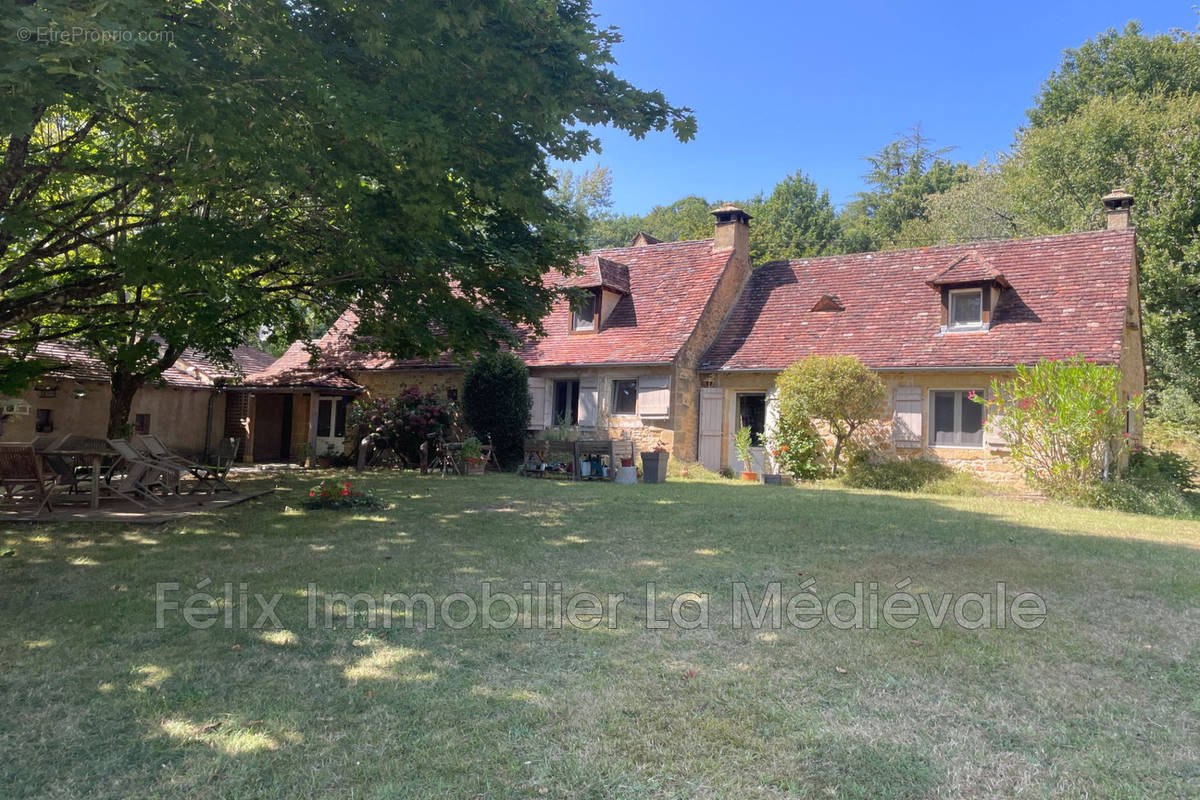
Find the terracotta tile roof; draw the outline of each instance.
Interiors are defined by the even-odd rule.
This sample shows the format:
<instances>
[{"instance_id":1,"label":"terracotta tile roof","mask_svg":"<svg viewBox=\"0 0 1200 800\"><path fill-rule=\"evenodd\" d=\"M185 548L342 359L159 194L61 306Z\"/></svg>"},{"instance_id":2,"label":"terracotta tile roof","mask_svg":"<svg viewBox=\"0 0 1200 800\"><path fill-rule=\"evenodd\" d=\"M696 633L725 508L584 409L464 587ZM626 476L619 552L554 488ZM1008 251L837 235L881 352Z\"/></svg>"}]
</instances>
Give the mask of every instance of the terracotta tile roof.
<instances>
[{"instance_id":1,"label":"terracotta tile roof","mask_svg":"<svg viewBox=\"0 0 1200 800\"><path fill-rule=\"evenodd\" d=\"M178 361L186 372L191 367L210 382L214 382L220 379L234 381L267 368L276 361L275 357L264 351L250 346L241 346L233 350L233 365L222 364L193 348L185 350Z\"/></svg>"},{"instance_id":2,"label":"terracotta tile roof","mask_svg":"<svg viewBox=\"0 0 1200 800\"><path fill-rule=\"evenodd\" d=\"M984 282L995 282L1008 286L1006 278L989 262L975 248L964 254L957 254L952 257L948 266L928 281L931 286L948 286Z\"/></svg>"},{"instance_id":3,"label":"terracotta tile roof","mask_svg":"<svg viewBox=\"0 0 1200 800\"><path fill-rule=\"evenodd\" d=\"M584 269L583 274L566 278L561 285L586 288L605 288L621 294L630 294L629 270L627 266L593 254L580 258L579 263Z\"/></svg>"},{"instance_id":4,"label":"terracotta tile roof","mask_svg":"<svg viewBox=\"0 0 1200 800\"><path fill-rule=\"evenodd\" d=\"M780 369L810 354L849 354L878 369L965 366L995 367L1079 354L1114 364L1119 358L1135 241L1133 230L1117 230L910 250L869 253L770 263L756 269L726 324L704 360L706 369ZM990 331L947 334L940 333L940 296L927 283L970 253L1006 277L1012 288L1003 292L994 313ZM836 294L846 310L834 313L809 311L824 294Z\"/></svg>"},{"instance_id":5,"label":"terracotta tile roof","mask_svg":"<svg viewBox=\"0 0 1200 800\"><path fill-rule=\"evenodd\" d=\"M557 286L608 285L625 291L598 333L572 334L570 330L570 307L564 299L555 303L544 323L547 335L538 340L529 339L517 352L530 367L583 364L671 362L692 333L731 255L730 251L712 253L712 239L597 250L580 260L602 283L576 283L582 276L549 275L548 284ZM321 351L320 367L347 370L380 370L461 366L447 353L432 361L417 359L397 359L381 354L356 350L352 342L357 316L352 309L346 311L316 344ZM297 343L263 375L310 365L303 343Z\"/></svg>"},{"instance_id":6,"label":"terracotta tile roof","mask_svg":"<svg viewBox=\"0 0 1200 800\"><path fill-rule=\"evenodd\" d=\"M186 350L179 360L163 372L162 383L177 388L211 388L218 379L236 380L251 369L257 370L275 360L269 353L245 345L234 350L234 367L219 365L210 358L192 349ZM107 383L111 380L107 367L80 345L67 341L49 341L36 344L31 357L54 362L55 366L47 373L46 378ZM0 331L0 340L10 333Z\"/></svg>"},{"instance_id":7,"label":"terracotta tile roof","mask_svg":"<svg viewBox=\"0 0 1200 800\"><path fill-rule=\"evenodd\" d=\"M546 337L529 342L517 352L530 367L582 364L624 363L662 363L672 361L692 333L730 259L731 251L712 252L712 239L696 241L672 242L593 251L591 255L627 266L629 280L629 294L621 297L597 334L571 334L570 329L570 309L565 301L557 302L544 322Z\"/></svg>"},{"instance_id":8,"label":"terracotta tile roof","mask_svg":"<svg viewBox=\"0 0 1200 800\"><path fill-rule=\"evenodd\" d=\"M365 388L337 369L299 368L271 374L261 373L250 376L239 387L249 389L270 388L311 389L358 393Z\"/></svg>"}]
</instances>

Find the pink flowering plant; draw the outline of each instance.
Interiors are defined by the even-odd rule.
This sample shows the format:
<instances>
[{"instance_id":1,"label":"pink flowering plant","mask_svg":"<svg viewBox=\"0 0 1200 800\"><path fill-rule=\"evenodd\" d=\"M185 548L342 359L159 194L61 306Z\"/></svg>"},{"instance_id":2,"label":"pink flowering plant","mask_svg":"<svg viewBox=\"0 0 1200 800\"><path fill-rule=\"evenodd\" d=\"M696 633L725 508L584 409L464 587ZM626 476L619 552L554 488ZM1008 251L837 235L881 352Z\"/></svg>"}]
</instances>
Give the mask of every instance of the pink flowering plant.
<instances>
[{"instance_id":1,"label":"pink flowering plant","mask_svg":"<svg viewBox=\"0 0 1200 800\"><path fill-rule=\"evenodd\" d=\"M1043 360L1032 366L1018 365L1015 376L1004 381L993 377L988 395L971 398L986 407L988 426L1010 445L1012 458L1023 468L1030 483L1056 496L1074 497L1102 480L1107 470L1114 471L1118 460L1131 441L1126 428L1127 413L1135 413L1142 403L1140 395L1120 400L1120 372L1115 366L1098 364L1078 356L1063 360Z\"/></svg>"},{"instance_id":2,"label":"pink flowering plant","mask_svg":"<svg viewBox=\"0 0 1200 800\"><path fill-rule=\"evenodd\" d=\"M348 412L347 422L350 429L357 431L357 436L370 438L377 448L389 448L415 462L419 459L419 447L429 438L443 434L450 428L452 421L452 407L431 392L422 392L418 387L408 387L393 397L382 397L353 403Z\"/></svg>"},{"instance_id":3,"label":"pink flowering plant","mask_svg":"<svg viewBox=\"0 0 1200 800\"><path fill-rule=\"evenodd\" d=\"M328 479L310 488L305 505L310 509L332 509L336 510L351 509L375 509L382 508L382 503L368 494L355 488L350 481Z\"/></svg>"}]
</instances>

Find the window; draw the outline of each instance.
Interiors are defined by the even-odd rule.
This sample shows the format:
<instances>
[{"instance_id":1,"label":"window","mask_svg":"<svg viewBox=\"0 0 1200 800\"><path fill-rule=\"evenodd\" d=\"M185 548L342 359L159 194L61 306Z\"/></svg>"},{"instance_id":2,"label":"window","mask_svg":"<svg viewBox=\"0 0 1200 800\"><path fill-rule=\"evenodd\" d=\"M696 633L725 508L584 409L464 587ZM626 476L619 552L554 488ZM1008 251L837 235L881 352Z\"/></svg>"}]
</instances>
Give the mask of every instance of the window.
<instances>
[{"instance_id":1,"label":"window","mask_svg":"<svg viewBox=\"0 0 1200 800\"><path fill-rule=\"evenodd\" d=\"M614 380L613 384L612 403L612 413L616 415L635 415L637 406L638 380Z\"/></svg>"},{"instance_id":2,"label":"window","mask_svg":"<svg viewBox=\"0 0 1200 800\"><path fill-rule=\"evenodd\" d=\"M561 380L554 382L554 402L552 423L556 425L563 423L574 425L578 423L578 405L580 389L580 382L576 380Z\"/></svg>"},{"instance_id":3,"label":"window","mask_svg":"<svg viewBox=\"0 0 1200 800\"><path fill-rule=\"evenodd\" d=\"M140 413L134 415L134 433L141 435L145 435L150 433L151 415L147 413Z\"/></svg>"},{"instance_id":4,"label":"window","mask_svg":"<svg viewBox=\"0 0 1200 800\"><path fill-rule=\"evenodd\" d=\"M457 403L459 394L457 388L449 388L446 393L448 402L453 403Z\"/></svg>"},{"instance_id":5,"label":"window","mask_svg":"<svg viewBox=\"0 0 1200 800\"><path fill-rule=\"evenodd\" d=\"M35 419L35 432L42 433L53 432L52 409L37 409Z\"/></svg>"},{"instance_id":6,"label":"window","mask_svg":"<svg viewBox=\"0 0 1200 800\"><path fill-rule=\"evenodd\" d=\"M953 391L930 391L930 399L932 423L931 428L931 444L938 446L955 446L960 447L981 446L983 442L983 406L972 399L971 394L982 394L982 390L957 390Z\"/></svg>"},{"instance_id":7,"label":"window","mask_svg":"<svg viewBox=\"0 0 1200 800\"><path fill-rule=\"evenodd\" d=\"M595 324L597 300L596 293L591 293L583 304L574 309L572 316L572 331L593 331L595 328Z\"/></svg>"},{"instance_id":8,"label":"window","mask_svg":"<svg viewBox=\"0 0 1200 800\"><path fill-rule=\"evenodd\" d=\"M742 394L737 397L738 428L749 426L751 431L751 444L754 448L763 446L766 418L766 394Z\"/></svg>"},{"instance_id":9,"label":"window","mask_svg":"<svg viewBox=\"0 0 1200 800\"><path fill-rule=\"evenodd\" d=\"M317 436L325 438L330 437L340 438L345 436L346 405L341 398L321 398L318 405Z\"/></svg>"},{"instance_id":10,"label":"window","mask_svg":"<svg viewBox=\"0 0 1200 800\"><path fill-rule=\"evenodd\" d=\"M949 291L949 327L953 329L978 327L982 325L982 289L961 289Z\"/></svg>"}]
</instances>

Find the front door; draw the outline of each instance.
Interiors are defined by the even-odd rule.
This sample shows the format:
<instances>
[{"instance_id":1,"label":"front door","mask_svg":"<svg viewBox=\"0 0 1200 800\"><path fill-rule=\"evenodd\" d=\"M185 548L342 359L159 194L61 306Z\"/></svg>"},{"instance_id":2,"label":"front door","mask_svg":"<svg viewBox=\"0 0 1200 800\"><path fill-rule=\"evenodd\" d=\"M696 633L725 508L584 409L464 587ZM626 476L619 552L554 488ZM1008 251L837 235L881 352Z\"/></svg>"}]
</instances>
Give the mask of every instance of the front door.
<instances>
[{"instance_id":1,"label":"front door","mask_svg":"<svg viewBox=\"0 0 1200 800\"><path fill-rule=\"evenodd\" d=\"M750 464L743 464L732 442L732 429L730 440L730 463L734 471L764 472L764 451L767 414L767 397L765 393L742 393L737 395L734 410L733 430L746 426L750 428L751 435Z\"/></svg>"},{"instance_id":2,"label":"front door","mask_svg":"<svg viewBox=\"0 0 1200 800\"><path fill-rule=\"evenodd\" d=\"M318 457L324 457L332 453L340 455L344 452L344 444L346 413L346 405L342 397L321 396L318 402L317 430L316 445Z\"/></svg>"}]
</instances>

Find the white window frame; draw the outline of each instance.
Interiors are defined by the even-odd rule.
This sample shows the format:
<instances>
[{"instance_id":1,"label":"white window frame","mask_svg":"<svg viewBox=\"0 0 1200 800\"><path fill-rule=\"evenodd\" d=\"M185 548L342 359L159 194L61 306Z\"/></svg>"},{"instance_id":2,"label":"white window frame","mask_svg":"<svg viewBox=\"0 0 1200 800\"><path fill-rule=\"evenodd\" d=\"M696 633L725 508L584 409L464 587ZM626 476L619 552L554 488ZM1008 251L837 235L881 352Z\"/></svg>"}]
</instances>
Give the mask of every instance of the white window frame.
<instances>
[{"instance_id":1,"label":"white window frame","mask_svg":"<svg viewBox=\"0 0 1200 800\"><path fill-rule=\"evenodd\" d=\"M947 330L976 330L983 327L983 288L968 288L966 289L952 289L948 291L947 313ZM964 296L966 295L978 295L980 302L980 316L976 322L966 323L956 323L954 312L956 296Z\"/></svg>"},{"instance_id":2,"label":"white window frame","mask_svg":"<svg viewBox=\"0 0 1200 800\"><path fill-rule=\"evenodd\" d=\"M610 412L611 416L625 418L633 418L638 416L638 397L639 379L631 377L620 377L610 379L610 388L608 400L610 408ZM618 383L631 381L635 384L634 393L634 410L631 412L617 412L615 403L616 387Z\"/></svg>"},{"instance_id":3,"label":"white window frame","mask_svg":"<svg viewBox=\"0 0 1200 800\"><path fill-rule=\"evenodd\" d=\"M928 393L927 410L928 414L927 425L927 446L932 448L947 449L980 450L987 448L987 408L983 407L980 433L981 441L977 444L948 444L936 442L936 419L935 412L936 394L941 393L948 393L952 392L965 398L968 393L974 392L978 395L983 395L985 391L977 388L929 388ZM961 401L957 396L954 408L954 425L956 434L961 436L962 418L962 408Z\"/></svg>"}]
</instances>

